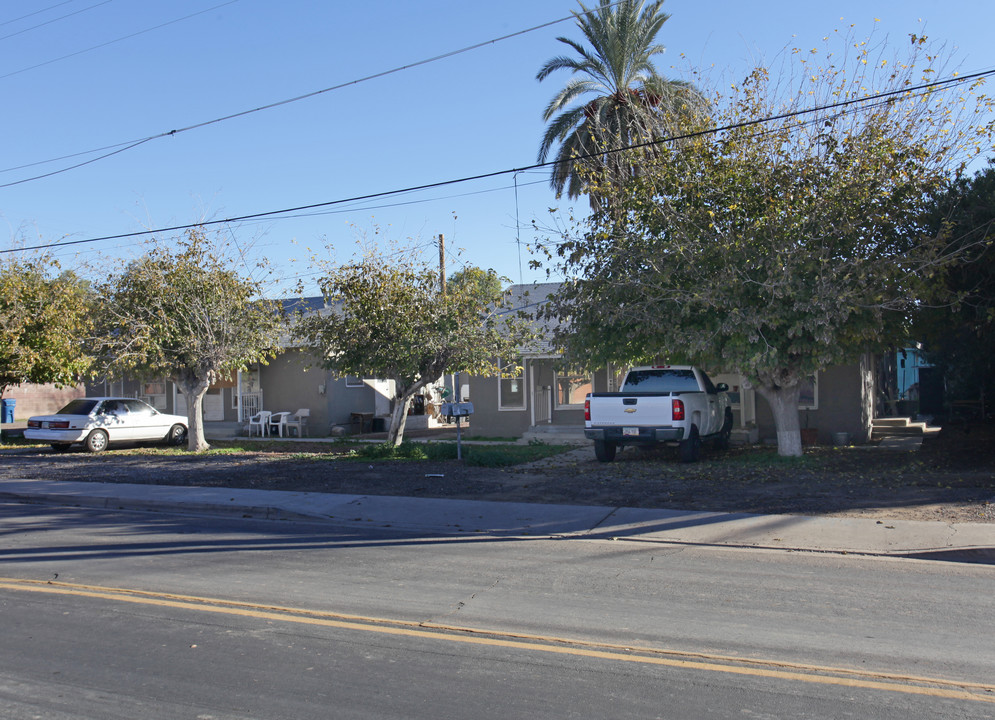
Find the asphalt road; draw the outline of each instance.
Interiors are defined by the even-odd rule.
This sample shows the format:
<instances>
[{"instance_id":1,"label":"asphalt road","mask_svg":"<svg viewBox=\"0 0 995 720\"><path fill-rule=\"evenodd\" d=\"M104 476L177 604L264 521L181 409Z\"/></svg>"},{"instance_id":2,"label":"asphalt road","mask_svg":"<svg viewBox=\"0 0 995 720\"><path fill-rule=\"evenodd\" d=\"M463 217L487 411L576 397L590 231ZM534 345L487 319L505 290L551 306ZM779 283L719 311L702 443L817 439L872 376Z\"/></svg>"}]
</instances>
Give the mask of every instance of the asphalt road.
<instances>
[{"instance_id":1,"label":"asphalt road","mask_svg":"<svg viewBox=\"0 0 995 720\"><path fill-rule=\"evenodd\" d=\"M0 717L287 718L732 717L995 717L995 649L990 630L994 569L981 565L686 547L608 541L448 537L311 525L0 504L0 599L4 620L0 641Z\"/></svg>"}]
</instances>

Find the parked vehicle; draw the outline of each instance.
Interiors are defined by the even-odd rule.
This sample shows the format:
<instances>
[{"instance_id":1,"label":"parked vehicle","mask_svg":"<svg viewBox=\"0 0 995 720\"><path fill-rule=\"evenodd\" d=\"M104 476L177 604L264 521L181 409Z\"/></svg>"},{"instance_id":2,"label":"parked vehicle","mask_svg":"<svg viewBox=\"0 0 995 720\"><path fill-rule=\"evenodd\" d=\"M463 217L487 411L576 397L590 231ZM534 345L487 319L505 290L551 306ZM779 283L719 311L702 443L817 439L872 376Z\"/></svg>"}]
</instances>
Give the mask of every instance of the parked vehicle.
<instances>
[{"instance_id":1,"label":"parked vehicle","mask_svg":"<svg viewBox=\"0 0 995 720\"><path fill-rule=\"evenodd\" d=\"M723 382L715 386L704 372L693 366L658 365L631 368L624 378L620 392L588 394L585 404L585 437L594 441L595 452L599 461L610 462L615 458L617 448L628 445L647 446L662 444L678 446L682 462L692 462L698 460L702 441L710 440L727 447L733 426L733 417L727 394L728 386Z\"/></svg>"},{"instance_id":2,"label":"parked vehicle","mask_svg":"<svg viewBox=\"0 0 995 720\"><path fill-rule=\"evenodd\" d=\"M54 415L30 417L24 435L26 439L47 442L57 451L67 451L73 444L82 443L87 451L95 453L103 451L109 444L118 442L159 441L174 445L181 445L187 439L187 417L162 413L143 401L132 398L108 397L74 399Z\"/></svg>"}]
</instances>

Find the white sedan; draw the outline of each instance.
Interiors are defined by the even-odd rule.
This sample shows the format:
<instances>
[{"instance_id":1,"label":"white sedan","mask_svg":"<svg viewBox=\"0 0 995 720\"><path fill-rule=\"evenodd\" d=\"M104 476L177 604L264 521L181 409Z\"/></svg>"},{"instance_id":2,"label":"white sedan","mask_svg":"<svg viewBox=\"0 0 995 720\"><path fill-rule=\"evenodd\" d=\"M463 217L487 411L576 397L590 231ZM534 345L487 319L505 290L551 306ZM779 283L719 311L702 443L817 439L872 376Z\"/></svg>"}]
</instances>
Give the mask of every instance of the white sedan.
<instances>
[{"instance_id":1,"label":"white sedan","mask_svg":"<svg viewBox=\"0 0 995 720\"><path fill-rule=\"evenodd\" d=\"M76 398L54 415L30 417L24 435L26 439L50 443L56 451L68 450L74 443L82 443L87 451L95 453L103 451L112 442L162 441L174 445L185 443L187 436L187 417L161 413L146 403L133 398L110 397Z\"/></svg>"}]
</instances>

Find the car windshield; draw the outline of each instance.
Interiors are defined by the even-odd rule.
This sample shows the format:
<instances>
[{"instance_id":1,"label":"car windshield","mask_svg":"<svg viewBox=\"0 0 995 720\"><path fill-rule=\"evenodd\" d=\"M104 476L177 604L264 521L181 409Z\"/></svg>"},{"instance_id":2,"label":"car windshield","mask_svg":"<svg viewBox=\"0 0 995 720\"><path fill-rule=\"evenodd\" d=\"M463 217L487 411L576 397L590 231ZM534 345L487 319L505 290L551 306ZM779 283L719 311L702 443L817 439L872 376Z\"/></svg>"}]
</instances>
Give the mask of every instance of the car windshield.
<instances>
[{"instance_id":1,"label":"car windshield","mask_svg":"<svg viewBox=\"0 0 995 720\"><path fill-rule=\"evenodd\" d=\"M81 415L85 416L91 414L98 401L90 399L77 399L72 401L61 409L57 414L66 415Z\"/></svg>"},{"instance_id":2,"label":"car windshield","mask_svg":"<svg viewBox=\"0 0 995 720\"><path fill-rule=\"evenodd\" d=\"M629 373L622 388L622 392L693 392L699 390L698 382L692 370L688 369L674 369L654 368L654 369L634 371Z\"/></svg>"}]
</instances>

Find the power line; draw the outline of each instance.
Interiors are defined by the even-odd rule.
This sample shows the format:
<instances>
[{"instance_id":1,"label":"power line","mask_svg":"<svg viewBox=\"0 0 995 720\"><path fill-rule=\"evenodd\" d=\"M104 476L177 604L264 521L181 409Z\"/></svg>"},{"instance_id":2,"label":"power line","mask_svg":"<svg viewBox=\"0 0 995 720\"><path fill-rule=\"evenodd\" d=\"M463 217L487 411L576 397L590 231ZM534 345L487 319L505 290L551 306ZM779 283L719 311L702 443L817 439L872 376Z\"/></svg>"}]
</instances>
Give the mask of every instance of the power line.
<instances>
[{"instance_id":1,"label":"power line","mask_svg":"<svg viewBox=\"0 0 995 720\"><path fill-rule=\"evenodd\" d=\"M85 8L73 12L18 31L4 36L0 36L0 41L5 40L36 29L59 21L82 13L109 3L113 0L103 0L103 1Z\"/></svg>"},{"instance_id":2,"label":"power line","mask_svg":"<svg viewBox=\"0 0 995 720\"><path fill-rule=\"evenodd\" d=\"M405 201L370 205L360 205L354 207L283 215L272 220L280 220L361 212L451 200L449 199L506 191L514 187L504 184L503 186L473 191ZM44 247L50 250L56 250L69 246L69 242L51 244ZM525 187L548 182L544 179L523 183L519 183L519 187ZM134 246L128 243L123 243L104 249L111 250ZM267 220L262 218L255 221L241 221L241 226L254 222L258 223ZM34 249L38 248L19 248L1 252L15 252L19 250ZM164 230L148 230L147 234L153 234ZM197 223L194 227L198 227L206 223ZM402 190L397 194L403 194Z\"/></svg>"},{"instance_id":3,"label":"power line","mask_svg":"<svg viewBox=\"0 0 995 720\"><path fill-rule=\"evenodd\" d=\"M71 4L74 0L63 0L65 1L47 7L7 21L0 22L0 26L11 24L48 11L64 5Z\"/></svg>"},{"instance_id":4,"label":"power line","mask_svg":"<svg viewBox=\"0 0 995 720\"><path fill-rule=\"evenodd\" d=\"M101 241L131 238L160 233L176 232L201 227L266 218L275 218L289 214L367 200L420 191L527 171L556 165L559 161L553 160L521 167L501 170L404 188L275 210L254 213L222 219L71 241L61 243L0 250L0 254L32 250L58 248ZM897 95L915 95L995 75L995 68L983 71L889 91L885 91L864 97L850 99L811 108L796 110L719 127L677 135L653 141L649 141L611 150L606 152L616 153L711 135L731 130L753 127L776 121L789 119L827 110L837 110L861 104L886 102ZM571 162L600 157L604 154L595 152L572 158Z\"/></svg>"},{"instance_id":5,"label":"power line","mask_svg":"<svg viewBox=\"0 0 995 720\"><path fill-rule=\"evenodd\" d=\"M4 184L0 184L0 188L4 188L24 183L30 180L36 180L41 179L55 175L90 164L94 163L146 143L151 139L144 139L125 146L113 151L89 160L78 163L69 167L47 173L23 180Z\"/></svg>"},{"instance_id":6,"label":"power line","mask_svg":"<svg viewBox=\"0 0 995 720\"><path fill-rule=\"evenodd\" d=\"M166 27L171 25L234 3L240 0L227 0L227 1L206 9L148 28L93 46L31 66L0 75L0 80L4 79L89 52Z\"/></svg>"},{"instance_id":7,"label":"power line","mask_svg":"<svg viewBox=\"0 0 995 720\"><path fill-rule=\"evenodd\" d=\"M81 163L40 175L0 185L1 188L17 185L69 171L147 142L210 126L234 119L308 99L330 92L342 89L456 56L564 22L575 17L573 13L569 16L551 21L502 36L428 58L301 95L183 127L163 132L140 139L115 144L91 150L8 168L0 169L0 173L8 172L116 148L121 148L114 153L99 157L85 163ZM0 79L88 51L86 50L5 75L0 75ZM238 1L230 0L217 8ZM177 22L194 16L191 15L171 22ZM102 47L112 43L106 43L95 47ZM152 28L141 32L147 32L156 28ZM205 13L216 8L209 8ZM110 42L117 42L123 38Z\"/></svg>"}]
</instances>

